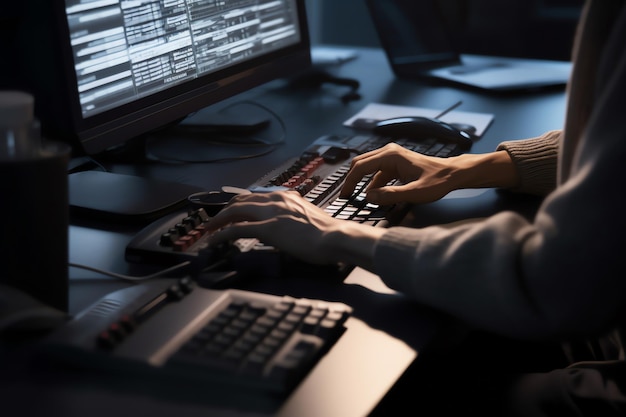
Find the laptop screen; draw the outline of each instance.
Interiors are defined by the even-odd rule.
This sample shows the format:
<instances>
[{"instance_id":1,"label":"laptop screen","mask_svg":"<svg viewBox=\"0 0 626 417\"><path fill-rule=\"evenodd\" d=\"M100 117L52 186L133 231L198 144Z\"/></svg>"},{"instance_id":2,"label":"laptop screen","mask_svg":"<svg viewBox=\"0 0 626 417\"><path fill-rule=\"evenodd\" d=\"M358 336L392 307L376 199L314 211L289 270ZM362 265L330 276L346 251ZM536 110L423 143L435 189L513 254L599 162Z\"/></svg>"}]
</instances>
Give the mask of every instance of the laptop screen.
<instances>
[{"instance_id":1,"label":"laptop screen","mask_svg":"<svg viewBox=\"0 0 626 417\"><path fill-rule=\"evenodd\" d=\"M387 53L389 61L395 71L404 69L413 73L451 64L460 63L459 53L453 47L445 28L443 16L432 0L367 0L367 6L383 47Z\"/></svg>"}]
</instances>

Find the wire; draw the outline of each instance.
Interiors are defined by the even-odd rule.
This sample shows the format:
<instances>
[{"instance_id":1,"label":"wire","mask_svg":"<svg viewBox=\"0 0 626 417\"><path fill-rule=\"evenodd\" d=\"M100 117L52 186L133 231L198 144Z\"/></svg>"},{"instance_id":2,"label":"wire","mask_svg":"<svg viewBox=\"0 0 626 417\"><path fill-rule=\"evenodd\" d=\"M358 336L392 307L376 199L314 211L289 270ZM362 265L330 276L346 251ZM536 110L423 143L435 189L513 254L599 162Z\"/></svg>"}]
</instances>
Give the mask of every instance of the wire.
<instances>
[{"instance_id":1,"label":"wire","mask_svg":"<svg viewBox=\"0 0 626 417\"><path fill-rule=\"evenodd\" d=\"M141 281L159 277L163 276L169 273L183 268L191 264L192 263L188 261L186 261L181 263L160 271L155 273L143 276L132 276L113 272L104 270L86 265L69 262L69 266L72 267L88 270L99 273L105 275L128 281Z\"/></svg>"},{"instance_id":2,"label":"wire","mask_svg":"<svg viewBox=\"0 0 626 417\"><path fill-rule=\"evenodd\" d=\"M215 269L222 265L223 265L228 262L228 259L227 258L223 258L219 260L208 266L201 271L202 273L210 272Z\"/></svg>"},{"instance_id":3,"label":"wire","mask_svg":"<svg viewBox=\"0 0 626 417\"><path fill-rule=\"evenodd\" d=\"M438 119L440 118L454 109L458 107L463 103L462 100L461 100L444 110L434 117L434 119Z\"/></svg>"},{"instance_id":4,"label":"wire","mask_svg":"<svg viewBox=\"0 0 626 417\"><path fill-rule=\"evenodd\" d=\"M67 264L72 267L88 270L123 280L130 281L143 281L164 276L171 272L181 269L191 264L191 261L185 261L160 271L144 276L132 276L113 272L86 265L71 262ZM202 269L202 273L210 272L227 263L229 259L225 258L222 258Z\"/></svg>"},{"instance_id":5,"label":"wire","mask_svg":"<svg viewBox=\"0 0 626 417\"><path fill-rule=\"evenodd\" d=\"M90 155L85 155L76 159L84 162L81 162L75 166L68 169L68 174L70 174L90 170L94 168L89 165L94 165L102 171L108 171L100 162L95 159Z\"/></svg>"},{"instance_id":6,"label":"wire","mask_svg":"<svg viewBox=\"0 0 626 417\"><path fill-rule=\"evenodd\" d=\"M100 168L103 171L107 172L108 170L105 166L91 156L89 156L89 160L94 164Z\"/></svg>"},{"instance_id":7,"label":"wire","mask_svg":"<svg viewBox=\"0 0 626 417\"><path fill-rule=\"evenodd\" d=\"M258 107L270 114L279 124L282 131L282 135L277 141L268 143L262 142L269 145L283 143L285 139L286 133L286 126L283 119L275 112L268 107L259 103L249 100L243 100L231 104L227 106L221 110L226 110L235 106L245 104Z\"/></svg>"}]
</instances>

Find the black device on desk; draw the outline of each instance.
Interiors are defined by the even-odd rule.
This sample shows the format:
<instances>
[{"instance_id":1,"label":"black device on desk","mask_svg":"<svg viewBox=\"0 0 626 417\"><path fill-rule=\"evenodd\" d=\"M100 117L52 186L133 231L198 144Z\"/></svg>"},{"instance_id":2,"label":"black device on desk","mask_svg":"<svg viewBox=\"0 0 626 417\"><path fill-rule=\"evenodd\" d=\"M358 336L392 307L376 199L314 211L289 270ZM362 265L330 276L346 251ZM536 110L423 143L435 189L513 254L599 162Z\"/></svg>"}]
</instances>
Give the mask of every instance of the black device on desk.
<instances>
[{"instance_id":1,"label":"black device on desk","mask_svg":"<svg viewBox=\"0 0 626 417\"><path fill-rule=\"evenodd\" d=\"M145 135L174 124L199 110L274 79L291 76L311 67L310 46L304 0L289 0L277 2L240 1L234 2L92 2L27 0L25 9L38 11L21 17L20 32L15 34L15 58L3 78L10 88L27 90L35 95L35 112L46 136L72 142L76 150L94 157L121 148ZM159 198L153 203L155 212L178 207L184 196L163 184L166 191L158 195L151 193L156 179L146 184L141 212L125 204L125 194L115 194L116 184L107 186L108 199L117 198L116 204L100 207L77 196L95 185L92 180L102 185L107 174L73 177L70 204L86 212L136 216L143 214L152 196ZM233 127L221 114L216 125L214 117L207 123L207 135L219 135L221 124L232 131ZM34 33L48 33L47 37L33 36ZM195 119L195 130L202 121Z\"/></svg>"},{"instance_id":2,"label":"black device on desk","mask_svg":"<svg viewBox=\"0 0 626 417\"><path fill-rule=\"evenodd\" d=\"M401 137L414 139L418 139L436 138L441 141L444 141L458 145L463 150L469 149L473 143L473 138L471 133L471 127L454 125L446 123L435 118L431 118L415 116L409 117L400 117L382 120L376 123L373 132L381 136Z\"/></svg>"}]
</instances>

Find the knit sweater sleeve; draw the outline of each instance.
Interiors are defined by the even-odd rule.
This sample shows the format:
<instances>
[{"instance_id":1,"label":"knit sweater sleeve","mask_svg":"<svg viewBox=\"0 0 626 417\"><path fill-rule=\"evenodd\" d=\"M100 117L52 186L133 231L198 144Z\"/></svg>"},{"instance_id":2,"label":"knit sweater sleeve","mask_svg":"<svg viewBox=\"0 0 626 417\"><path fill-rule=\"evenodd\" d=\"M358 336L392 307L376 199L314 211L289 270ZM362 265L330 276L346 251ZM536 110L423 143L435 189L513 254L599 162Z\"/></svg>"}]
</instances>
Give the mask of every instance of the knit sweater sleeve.
<instances>
[{"instance_id":1,"label":"knit sweater sleeve","mask_svg":"<svg viewBox=\"0 0 626 417\"><path fill-rule=\"evenodd\" d=\"M389 227L374 248L372 270L390 287L411 297L419 303L435 308L478 328L522 338L554 338L558 340L604 334L620 320L626 305L626 281L623 274L626 223L624 190L626 171L623 166L626 159L626 128L623 122L623 110L626 106L626 9L621 2L591 2L598 12L620 6L614 30L606 31L607 40L602 43L590 42L585 51L598 51L599 45L605 44L600 60L587 60L588 54L579 54L575 62L572 85L562 143L558 133L549 133L539 138L502 143L501 148L508 151L519 168L522 179L520 190L539 190L549 176L551 189L560 175L558 185L543 200L535 216L530 220L513 211L502 210L485 219L447 226L430 226L421 228ZM580 71L579 65L602 63L599 76L587 81L589 71ZM559 169L567 168L560 173L555 168L557 146L559 150ZM598 17L614 19L610 13Z\"/></svg>"},{"instance_id":2,"label":"knit sweater sleeve","mask_svg":"<svg viewBox=\"0 0 626 417\"><path fill-rule=\"evenodd\" d=\"M539 195L546 195L556 188L558 149L562 131L558 130L554 130L546 133L540 137L529 139L505 141L498 145L497 150L503 150L507 151L516 167L521 179L520 185L509 191Z\"/></svg>"}]
</instances>

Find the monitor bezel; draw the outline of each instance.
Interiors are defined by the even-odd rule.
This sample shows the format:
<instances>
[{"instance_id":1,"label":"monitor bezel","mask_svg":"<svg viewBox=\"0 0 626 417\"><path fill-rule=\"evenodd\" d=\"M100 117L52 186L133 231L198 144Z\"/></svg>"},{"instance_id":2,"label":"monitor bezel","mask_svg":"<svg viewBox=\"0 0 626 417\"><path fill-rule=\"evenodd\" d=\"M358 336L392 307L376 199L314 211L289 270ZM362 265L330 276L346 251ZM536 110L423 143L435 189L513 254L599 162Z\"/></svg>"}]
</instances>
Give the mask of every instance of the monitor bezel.
<instances>
[{"instance_id":1,"label":"monitor bezel","mask_svg":"<svg viewBox=\"0 0 626 417\"><path fill-rule=\"evenodd\" d=\"M70 30L64 9L65 1L53 2L60 6L55 8L56 36L55 42L61 54L60 64L64 87L62 89L65 98L58 103L63 102L69 114L67 118L57 117L50 121L46 115L41 115L42 123L49 123L54 136L71 137L73 142L80 147L81 151L89 155L94 155L124 144L133 139L178 121L194 112L276 79L289 77L311 66L310 40L304 0L295 0L298 21L300 28L300 39L298 43L284 47L191 80L109 110L84 118L82 113L77 88L77 79L74 67L73 53L69 42Z\"/></svg>"}]
</instances>

